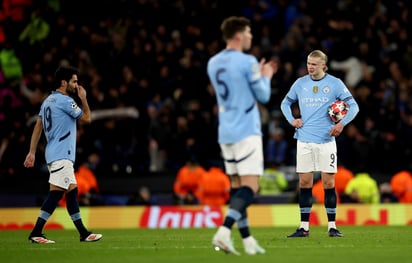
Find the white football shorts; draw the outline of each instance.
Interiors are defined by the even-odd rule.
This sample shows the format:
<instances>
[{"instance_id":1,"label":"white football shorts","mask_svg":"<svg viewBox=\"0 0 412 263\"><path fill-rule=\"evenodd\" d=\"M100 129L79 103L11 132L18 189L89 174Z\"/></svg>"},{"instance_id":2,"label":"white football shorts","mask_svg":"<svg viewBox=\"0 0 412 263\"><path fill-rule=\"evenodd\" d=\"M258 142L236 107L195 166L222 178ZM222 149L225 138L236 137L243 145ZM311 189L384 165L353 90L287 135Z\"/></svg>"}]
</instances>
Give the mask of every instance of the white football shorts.
<instances>
[{"instance_id":1,"label":"white football shorts","mask_svg":"<svg viewBox=\"0 0 412 263\"><path fill-rule=\"evenodd\" d=\"M335 140L330 142L321 144L317 143L309 143L305 142L297 141L296 171L298 173L304 173L317 171L321 172L330 173L337 173L337 149Z\"/></svg>"},{"instance_id":2,"label":"white football shorts","mask_svg":"<svg viewBox=\"0 0 412 263\"><path fill-rule=\"evenodd\" d=\"M69 188L70 184L77 184L76 177L75 179L74 171L73 162L69 160L65 159L61 160L59 160L55 161L48 165L48 169L50 174L49 179L49 183L65 189L67 190Z\"/></svg>"},{"instance_id":3,"label":"white football shorts","mask_svg":"<svg viewBox=\"0 0 412 263\"><path fill-rule=\"evenodd\" d=\"M232 144L220 144L223 160L224 158L225 169L227 174L230 175L238 174L239 176L248 175L263 175L264 166L262 137L258 135L252 135L236 143Z\"/></svg>"}]
</instances>

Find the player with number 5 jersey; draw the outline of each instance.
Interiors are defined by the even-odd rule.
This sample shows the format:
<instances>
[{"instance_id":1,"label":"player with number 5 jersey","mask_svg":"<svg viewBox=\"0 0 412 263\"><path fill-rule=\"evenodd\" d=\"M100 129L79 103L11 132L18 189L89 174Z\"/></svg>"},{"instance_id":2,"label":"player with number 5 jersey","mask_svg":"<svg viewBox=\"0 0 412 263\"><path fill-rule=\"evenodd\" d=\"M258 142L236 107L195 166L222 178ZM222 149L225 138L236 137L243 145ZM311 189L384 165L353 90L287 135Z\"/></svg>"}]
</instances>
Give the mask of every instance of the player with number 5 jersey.
<instances>
[{"instance_id":1,"label":"player with number 5 jersey","mask_svg":"<svg viewBox=\"0 0 412 263\"><path fill-rule=\"evenodd\" d=\"M213 86L215 88L219 113L218 139L220 143L228 144L237 142L251 135L261 135L261 122L259 110L256 102L265 103L269 101L271 92L270 85L270 78L266 76L262 76L260 64L254 56L240 52L234 49L225 49L213 57L208 64L208 73Z\"/></svg>"},{"instance_id":2,"label":"player with number 5 jersey","mask_svg":"<svg viewBox=\"0 0 412 263\"><path fill-rule=\"evenodd\" d=\"M221 25L221 30L227 47L209 59L207 67L207 72L217 97L219 123L218 128L218 141L224 161L225 171L231 178L231 190L229 208L223 223L218 229L212 240L213 247L217 250L221 250L227 253L239 254L233 245L231 235L232 226L236 223L241 236L246 254L252 255L265 253L265 251L258 243L250 233L247 215L247 208L253 201L255 195L259 189L258 180L263 173L264 166L262 140L261 121L258 103L266 103L270 100L271 89L270 85L272 76L277 70L277 65L272 61L266 62L263 58L259 63L256 57L243 53L251 48L252 40L250 22L247 18L234 16L225 19Z\"/></svg>"}]
</instances>

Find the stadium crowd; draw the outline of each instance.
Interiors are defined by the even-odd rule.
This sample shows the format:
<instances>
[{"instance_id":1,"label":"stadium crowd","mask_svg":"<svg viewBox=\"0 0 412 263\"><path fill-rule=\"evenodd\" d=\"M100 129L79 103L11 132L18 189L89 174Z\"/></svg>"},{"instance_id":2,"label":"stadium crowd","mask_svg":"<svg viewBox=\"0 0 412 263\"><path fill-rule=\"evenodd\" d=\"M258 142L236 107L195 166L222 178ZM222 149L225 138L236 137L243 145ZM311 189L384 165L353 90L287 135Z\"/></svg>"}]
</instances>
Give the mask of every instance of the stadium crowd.
<instances>
[{"instance_id":1,"label":"stadium crowd","mask_svg":"<svg viewBox=\"0 0 412 263\"><path fill-rule=\"evenodd\" d=\"M101 114L90 125L78 127L78 164L87 160L98 178L121 174L146 175L152 172L170 172L173 177L193 154L204 167L220 165L219 149L216 138L217 112L214 93L206 74L206 63L223 45L219 26L223 18L232 15L243 15L252 20L254 32L252 52L257 56L279 61L281 67L272 80L272 98L266 106L261 105L266 159L281 166L294 166L294 152L293 131L280 114L280 101L296 78L305 73L307 53L314 49L322 49L329 57L329 71L343 79L354 95L360 107L360 113L338 139L339 158L342 165L355 172L379 173L388 175L387 181L399 171L412 169L412 34L409 14L410 0L349 0L323 1L320 9L315 0L245 0L239 1L209 0L191 1L145 0L101 1L98 8L88 1L68 0L34 1L29 0L4 0L0 10L0 176L23 176L45 171L42 151L38 151L37 166L34 171L25 169L22 164L29 145L33 122L42 101L54 86L51 80L58 65L69 64L78 67L81 73L79 79L88 92L88 100L93 113L116 110L117 115ZM138 117L129 114L131 109L137 109Z\"/></svg>"}]
</instances>

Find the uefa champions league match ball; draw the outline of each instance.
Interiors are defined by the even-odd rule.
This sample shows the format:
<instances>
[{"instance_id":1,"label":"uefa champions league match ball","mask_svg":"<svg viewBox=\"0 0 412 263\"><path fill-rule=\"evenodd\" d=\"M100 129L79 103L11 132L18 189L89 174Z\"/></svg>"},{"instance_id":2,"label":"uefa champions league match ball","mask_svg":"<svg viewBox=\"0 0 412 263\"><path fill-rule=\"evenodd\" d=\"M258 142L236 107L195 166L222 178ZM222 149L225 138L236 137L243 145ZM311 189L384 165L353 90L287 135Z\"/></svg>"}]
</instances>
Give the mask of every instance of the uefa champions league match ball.
<instances>
[{"instance_id":1,"label":"uefa champions league match ball","mask_svg":"<svg viewBox=\"0 0 412 263\"><path fill-rule=\"evenodd\" d=\"M338 100L338 101L333 102L329 107L328 109L328 113L331 120L336 123L340 121L346 114L349 108L348 104L346 102Z\"/></svg>"}]
</instances>

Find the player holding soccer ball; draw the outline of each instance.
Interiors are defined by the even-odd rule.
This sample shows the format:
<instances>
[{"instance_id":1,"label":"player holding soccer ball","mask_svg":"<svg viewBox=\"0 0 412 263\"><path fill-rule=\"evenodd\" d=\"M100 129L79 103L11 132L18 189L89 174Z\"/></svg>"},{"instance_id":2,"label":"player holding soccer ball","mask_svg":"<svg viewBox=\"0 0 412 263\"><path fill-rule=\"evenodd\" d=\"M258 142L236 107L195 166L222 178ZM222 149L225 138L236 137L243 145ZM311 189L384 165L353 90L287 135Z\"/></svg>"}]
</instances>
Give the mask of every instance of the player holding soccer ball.
<instances>
[{"instance_id":1,"label":"player holding soccer ball","mask_svg":"<svg viewBox=\"0 0 412 263\"><path fill-rule=\"evenodd\" d=\"M296 170L299 176L299 203L301 224L297 230L287 237L309 237L309 219L313 201L312 191L314 172L320 172L325 196L325 206L328 219L328 233L330 237L343 237L342 233L337 229L335 224L337 203L334 175L337 171L337 150L335 137L340 135L345 125L354 119L359 111L358 105L345 85L341 80L327 73L327 56L321 50L314 50L307 56L307 66L308 74L297 79L292 86L281 103L281 109L286 119L295 129L294 137L297 141ZM335 123L328 114L328 107L337 100L346 102L349 108L346 114L340 121ZM296 101L298 104L301 116L297 117L293 116L291 107Z\"/></svg>"}]
</instances>

